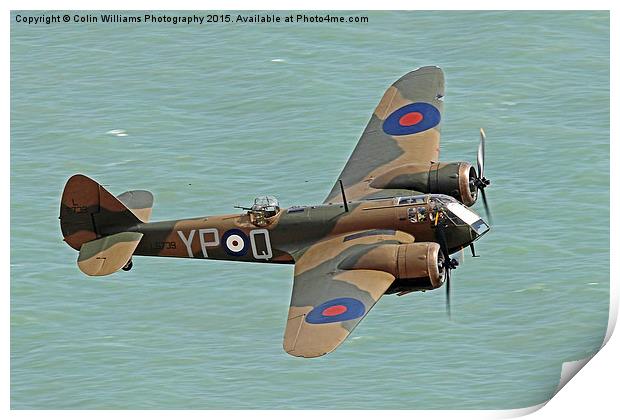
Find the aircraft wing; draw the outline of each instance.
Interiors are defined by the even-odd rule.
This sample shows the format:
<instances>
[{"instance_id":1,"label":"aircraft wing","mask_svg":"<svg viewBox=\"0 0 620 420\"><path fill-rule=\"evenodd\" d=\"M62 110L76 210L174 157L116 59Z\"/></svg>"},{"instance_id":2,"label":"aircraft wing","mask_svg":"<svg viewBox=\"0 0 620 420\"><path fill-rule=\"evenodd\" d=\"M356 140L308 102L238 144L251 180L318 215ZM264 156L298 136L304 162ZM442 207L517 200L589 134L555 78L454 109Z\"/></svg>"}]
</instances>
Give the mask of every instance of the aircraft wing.
<instances>
[{"instance_id":1,"label":"aircraft wing","mask_svg":"<svg viewBox=\"0 0 620 420\"><path fill-rule=\"evenodd\" d=\"M431 161L439 161L440 124L443 110L444 82L443 71L438 67L430 66L417 69L405 75L388 88L373 114L357 145L339 177L343 183L347 200L405 195L411 195L413 191L403 190L385 190L374 188L369 185L375 178L402 165L409 164L430 165ZM337 181L324 202L341 202L340 186Z\"/></svg>"},{"instance_id":2,"label":"aircraft wing","mask_svg":"<svg viewBox=\"0 0 620 420\"><path fill-rule=\"evenodd\" d=\"M298 253L295 266L293 289L283 344L285 351L292 355L311 358L321 356L330 352L341 344L376 303L395 280L393 275L382 271L372 270L345 270L340 268L342 262L350 257L359 258L376 246L391 243L410 243L414 240L411 235L398 231L371 230L342 235L315 243Z\"/></svg>"}]
</instances>

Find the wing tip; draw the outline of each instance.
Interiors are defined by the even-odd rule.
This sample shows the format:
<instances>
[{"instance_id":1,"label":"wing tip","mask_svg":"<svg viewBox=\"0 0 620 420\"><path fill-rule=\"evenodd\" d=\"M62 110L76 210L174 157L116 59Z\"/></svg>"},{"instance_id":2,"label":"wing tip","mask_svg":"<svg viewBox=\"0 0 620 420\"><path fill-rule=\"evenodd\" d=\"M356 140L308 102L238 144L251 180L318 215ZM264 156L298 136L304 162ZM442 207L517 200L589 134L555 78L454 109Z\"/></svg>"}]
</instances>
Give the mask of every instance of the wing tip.
<instances>
[{"instance_id":1,"label":"wing tip","mask_svg":"<svg viewBox=\"0 0 620 420\"><path fill-rule=\"evenodd\" d=\"M422 66L415 69L411 72L422 72L427 71L434 72L438 71L443 72L442 68L436 65L428 65L426 66Z\"/></svg>"},{"instance_id":2,"label":"wing tip","mask_svg":"<svg viewBox=\"0 0 620 420\"><path fill-rule=\"evenodd\" d=\"M286 348L286 345L284 345L283 348L285 352L292 356L301 358L305 358L309 359L312 358L316 358L324 356L332 352L337 346L329 350L325 351L321 350L322 351L309 351L299 350L294 348Z\"/></svg>"},{"instance_id":3,"label":"wing tip","mask_svg":"<svg viewBox=\"0 0 620 420\"><path fill-rule=\"evenodd\" d=\"M309 326L305 322L307 309L302 315L293 316L288 319L283 342L283 348L285 352L292 356L304 358L315 358L323 356L335 350L344 340L348 334L334 341L326 340L316 336L309 339L307 337L299 342L300 334L304 325Z\"/></svg>"},{"instance_id":4,"label":"wing tip","mask_svg":"<svg viewBox=\"0 0 620 420\"><path fill-rule=\"evenodd\" d=\"M444 78L444 73L441 67L433 65L425 66L419 67L407 73L400 78L396 83L403 80L414 77L429 74L439 74L442 81Z\"/></svg>"}]
</instances>

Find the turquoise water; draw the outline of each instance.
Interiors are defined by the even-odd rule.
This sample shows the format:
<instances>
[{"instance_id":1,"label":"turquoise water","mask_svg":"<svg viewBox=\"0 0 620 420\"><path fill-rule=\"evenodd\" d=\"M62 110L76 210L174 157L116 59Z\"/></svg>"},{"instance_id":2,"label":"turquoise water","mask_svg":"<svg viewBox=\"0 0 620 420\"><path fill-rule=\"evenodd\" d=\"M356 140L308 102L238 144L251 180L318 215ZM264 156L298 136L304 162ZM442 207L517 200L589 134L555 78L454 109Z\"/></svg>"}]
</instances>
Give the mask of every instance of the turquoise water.
<instances>
[{"instance_id":1,"label":"turquoise water","mask_svg":"<svg viewBox=\"0 0 620 420\"><path fill-rule=\"evenodd\" d=\"M599 349L607 326L609 289L609 15L605 12L370 12L368 24L194 25L148 24L17 24L13 11L11 29L11 406L18 409L107 408L286 408L493 409L526 407L549 399L557 385L562 362L585 357ZM293 267L137 257L132 271L98 279L84 276L75 265L76 253L62 242L58 223L59 201L64 182L74 173L86 173L117 194L130 189L149 189L155 196L153 221L231 212L234 204L247 204L254 196L268 193L278 196L283 206L323 202L385 89L402 74L422 65L438 65L445 70L447 84L442 132L442 161L475 160L479 127L485 127L488 137L486 174L494 184L487 190L496 221L492 231L476 244L482 258L469 258L454 272L451 322L444 312L444 290L385 297L339 349L324 358L308 360L287 356L281 344L292 284ZM124 129L127 136L109 134Z\"/></svg>"}]
</instances>

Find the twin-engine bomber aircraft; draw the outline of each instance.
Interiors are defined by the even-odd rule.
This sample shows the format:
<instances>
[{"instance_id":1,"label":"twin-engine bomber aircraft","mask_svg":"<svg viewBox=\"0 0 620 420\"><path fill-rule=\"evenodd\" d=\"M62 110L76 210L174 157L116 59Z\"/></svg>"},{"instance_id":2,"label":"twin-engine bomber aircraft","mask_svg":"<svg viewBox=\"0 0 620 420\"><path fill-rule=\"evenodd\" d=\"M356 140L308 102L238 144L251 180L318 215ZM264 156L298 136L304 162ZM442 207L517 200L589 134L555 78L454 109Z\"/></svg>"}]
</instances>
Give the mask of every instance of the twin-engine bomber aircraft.
<instances>
[{"instance_id":1,"label":"twin-engine bomber aircraft","mask_svg":"<svg viewBox=\"0 0 620 420\"><path fill-rule=\"evenodd\" d=\"M68 180L62 196L60 222L65 242L79 252L77 265L86 275L101 276L132 268L132 256L182 257L269 263L295 264L293 288L283 343L285 351L294 356L313 357L325 355L340 345L384 294L432 290L446 283L446 302L449 314L450 272L458 264L450 255L469 245L474 256L473 242L489 230L489 225L469 208L481 193L488 216L488 204L483 190L490 182L483 176L485 139L482 129L476 168L465 162L439 163L439 142L444 93L444 77L441 68L429 66L408 73L391 85L382 98L338 180L322 204L281 209L275 197L259 197L245 213L149 223L153 202L152 193L143 190L129 191L115 197L95 181L83 175L74 175Z\"/></svg>"}]
</instances>

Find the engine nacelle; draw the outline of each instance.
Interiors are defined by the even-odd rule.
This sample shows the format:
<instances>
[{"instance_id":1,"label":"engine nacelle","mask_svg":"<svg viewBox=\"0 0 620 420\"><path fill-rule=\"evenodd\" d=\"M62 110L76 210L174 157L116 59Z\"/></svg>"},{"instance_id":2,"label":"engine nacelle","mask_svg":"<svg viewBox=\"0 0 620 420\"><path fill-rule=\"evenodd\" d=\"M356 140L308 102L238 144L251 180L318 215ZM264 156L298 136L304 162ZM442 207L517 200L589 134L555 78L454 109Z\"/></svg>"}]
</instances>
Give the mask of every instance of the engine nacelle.
<instances>
[{"instance_id":1,"label":"engine nacelle","mask_svg":"<svg viewBox=\"0 0 620 420\"><path fill-rule=\"evenodd\" d=\"M455 198L467 206L473 205L477 197L477 191L473 184L473 180L476 176L476 171L470 163L464 162L456 162L442 163L438 162L428 165L413 164L400 166L376 178L370 183L370 187L381 189L406 189L418 191L425 193L435 193L449 195Z\"/></svg>"},{"instance_id":2,"label":"engine nacelle","mask_svg":"<svg viewBox=\"0 0 620 420\"><path fill-rule=\"evenodd\" d=\"M401 286L416 290L428 290L440 287L444 282L443 256L437 243L431 242L421 242L408 244L387 244L377 246L367 251L363 251L348 257L340 263L339 268L348 270L361 269L383 271L393 275L397 279L387 293L399 291Z\"/></svg>"}]
</instances>

